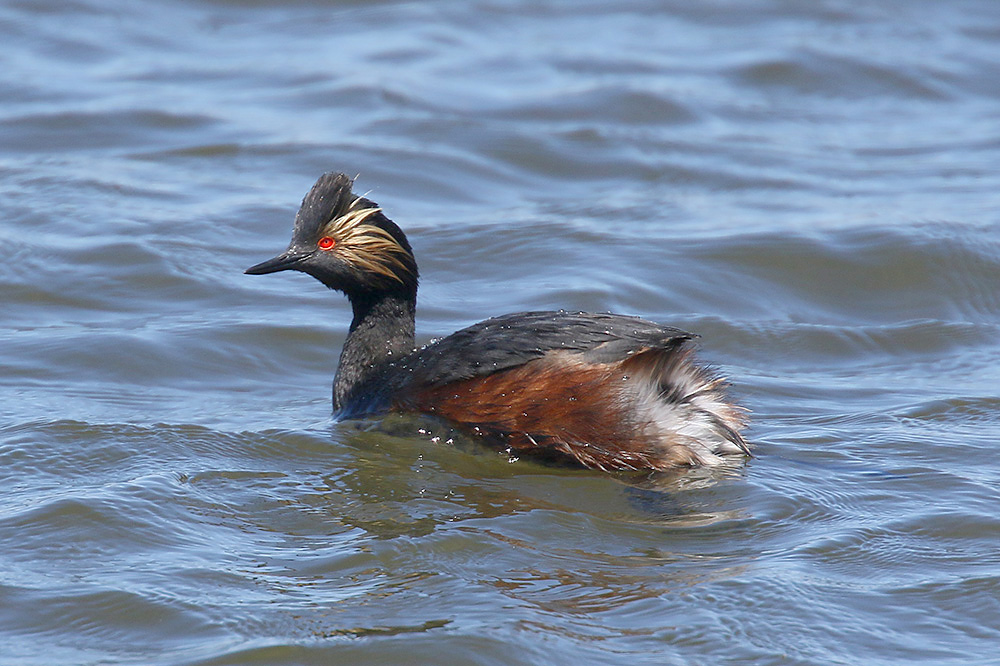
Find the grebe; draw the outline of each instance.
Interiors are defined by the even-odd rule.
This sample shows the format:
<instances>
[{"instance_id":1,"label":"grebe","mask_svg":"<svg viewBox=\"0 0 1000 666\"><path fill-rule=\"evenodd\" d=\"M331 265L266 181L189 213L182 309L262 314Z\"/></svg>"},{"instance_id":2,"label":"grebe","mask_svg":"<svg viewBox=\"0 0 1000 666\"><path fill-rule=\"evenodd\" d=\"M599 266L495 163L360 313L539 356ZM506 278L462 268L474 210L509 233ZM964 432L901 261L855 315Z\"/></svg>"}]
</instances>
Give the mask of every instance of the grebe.
<instances>
[{"instance_id":1,"label":"grebe","mask_svg":"<svg viewBox=\"0 0 1000 666\"><path fill-rule=\"evenodd\" d=\"M352 180L343 173L321 176L304 199L295 219L292 241L286 251L245 271L256 275L296 269L347 295L354 313L334 381L333 404L338 420L395 411L416 412L442 417L468 431L484 435L511 454L567 459L598 470L665 470L681 466L720 463L724 454L750 454L740 431L746 425L746 411L726 400L724 380L692 360L692 334L630 316L563 312L524 312L488 319L414 351L414 338L418 269L405 234L370 200L352 193Z\"/></svg>"}]
</instances>

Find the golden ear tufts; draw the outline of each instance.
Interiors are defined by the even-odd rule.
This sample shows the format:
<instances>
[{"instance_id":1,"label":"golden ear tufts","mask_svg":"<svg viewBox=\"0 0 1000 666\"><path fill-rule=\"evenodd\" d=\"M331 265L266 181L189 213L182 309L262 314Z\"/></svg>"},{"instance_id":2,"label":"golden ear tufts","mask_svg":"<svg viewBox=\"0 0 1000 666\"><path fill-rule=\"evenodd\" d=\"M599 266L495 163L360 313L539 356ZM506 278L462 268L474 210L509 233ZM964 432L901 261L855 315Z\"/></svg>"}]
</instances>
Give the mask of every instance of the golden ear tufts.
<instances>
[{"instance_id":1,"label":"golden ear tufts","mask_svg":"<svg viewBox=\"0 0 1000 666\"><path fill-rule=\"evenodd\" d=\"M377 207L356 207L360 200L356 198L346 213L330 221L325 227L322 234L334 237L338 241L336 250L344 259L364 271L403 283L400 273L410 273L412 268L403 260L411 254L386 230L365 222L372 216L382 211Z\"/></svg>"}]
</instances>

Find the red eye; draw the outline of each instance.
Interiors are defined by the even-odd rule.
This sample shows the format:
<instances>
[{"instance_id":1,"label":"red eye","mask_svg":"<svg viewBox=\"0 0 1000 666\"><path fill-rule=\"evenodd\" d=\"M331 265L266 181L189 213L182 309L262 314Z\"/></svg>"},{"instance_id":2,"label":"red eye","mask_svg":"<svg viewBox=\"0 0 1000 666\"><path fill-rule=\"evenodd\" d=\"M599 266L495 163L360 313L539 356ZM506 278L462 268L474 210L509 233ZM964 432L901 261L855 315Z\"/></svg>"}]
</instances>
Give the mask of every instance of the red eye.
<instances>
[{"instance_id":1,"label":"red eye","mask_svg":"<svg viewBox=\"0 0 1000 666\"><path fill-rule=\"evenodd\" d=\"M333 248L336 244L335 240L332 237L326 236L320 239L317 244L320 249L325 250L329 250Z\"/></svg>"}]
</instances>

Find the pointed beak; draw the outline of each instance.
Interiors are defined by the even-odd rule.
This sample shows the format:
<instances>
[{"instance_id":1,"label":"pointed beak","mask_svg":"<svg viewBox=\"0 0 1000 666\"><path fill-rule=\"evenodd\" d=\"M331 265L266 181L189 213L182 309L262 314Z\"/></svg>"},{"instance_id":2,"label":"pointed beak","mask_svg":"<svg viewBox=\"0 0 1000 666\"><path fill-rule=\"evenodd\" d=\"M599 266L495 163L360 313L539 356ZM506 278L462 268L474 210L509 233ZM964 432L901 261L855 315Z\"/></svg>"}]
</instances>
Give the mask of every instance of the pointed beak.
<instances>
[{"instance_id":1,"label":"pointed beak","mask_svg":"<svg viewBox=\"0 0 1000 666\"><path fill-rule=\"evenodd\" d=\"M289 249L285 252L273 258L255 265L245 270L245 274L256 275L260 275L272 273L290 269L295 269L300 262L310 256L311 253Z\"/></svg>"}]
</instances>

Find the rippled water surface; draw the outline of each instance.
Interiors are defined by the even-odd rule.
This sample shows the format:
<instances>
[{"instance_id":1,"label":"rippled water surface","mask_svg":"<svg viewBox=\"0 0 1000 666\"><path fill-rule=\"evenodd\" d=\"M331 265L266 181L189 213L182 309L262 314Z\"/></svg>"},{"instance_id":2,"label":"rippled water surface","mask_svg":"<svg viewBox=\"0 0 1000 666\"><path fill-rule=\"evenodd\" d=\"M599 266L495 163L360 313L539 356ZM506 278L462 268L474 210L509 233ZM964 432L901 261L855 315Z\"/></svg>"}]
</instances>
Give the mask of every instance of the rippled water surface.
<instances>
[{"instance_id":1,"label":"rippled water surface","mask_svg":"<svg viewBox=\"0 0 1000 666\"><path fill-rule=\"evenodd\" d=\"M428 2L10 0L0 8L0 665L73 664L198 665L249 664L1000 664L1000 289L1000 3L980 1ZM699 332L703 357L732 377L734 395L753 411L754 460L724 469L637 480L542 466L431 438L411 419L339 424L330 421L330 384L351 314L346 301L300 273L250 278L241 271L285 247L299 200L320 172L346 170L408 232L422 270L420 342L503 311L562 308L631 313Z\"/></svg>"}]
</instances>

